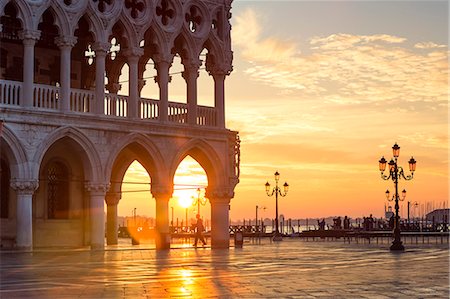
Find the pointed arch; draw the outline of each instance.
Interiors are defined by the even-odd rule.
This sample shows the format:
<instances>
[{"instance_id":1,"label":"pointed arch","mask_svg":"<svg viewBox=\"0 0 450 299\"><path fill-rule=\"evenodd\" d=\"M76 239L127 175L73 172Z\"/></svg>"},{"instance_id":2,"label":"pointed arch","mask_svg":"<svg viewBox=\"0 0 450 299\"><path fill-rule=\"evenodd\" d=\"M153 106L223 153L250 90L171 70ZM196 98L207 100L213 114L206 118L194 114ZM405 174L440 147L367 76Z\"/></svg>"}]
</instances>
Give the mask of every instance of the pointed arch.
<instances>
[{"instance_id":1,"label":"pointed arch","mask_svg":"<svg viewBox=\"0 0 450 299\"><path fill-rule=\"evenodd\" d=\"M44 157L49 148L59 140L63 138L69 138L79 145L82 151L81 152L84 171L86 179L92 181L103 181L101 160L97 151L94 145L84 133L73 127L62 127L49 134L43 141L37 149L32 161L37 165L41 165ZM38 178L39 169L34 169L34 174Z\"/></svg>"},{"instance_id":2,"label":"pointed arch","mask_svg":"<svg viewBox=\"0 0 450 299\"><path fill-rule=\"evenodd\" d=\"M72 34L70 26L70 21L66 12L58 3L60 1L55 1L50 4L50 5L43 13L49 9L52 9L53 14L55 18L55 22L58 27L60 31L61 32L59 32L61 36L71 35Z\"/></svg>"},{"instance_id":3,"label":"pointed arch","mask_svg":"<svg viewBox=\"0 0 450 299\"><path fill-rule=\"evenodd\" d=\"M182 60L183 65L188 61L197 61L201 51L201 47L196 46L195 40L190 35L183 32L181 33L175 38L172 49L172 53L174 54L178 53Z\"/></svg>"},{"instance_id":4,"label":"pointed arch","mask_svg":"<svg viewBox=\"0 0 450 299\"><path fill-rule=\"evenodd\" d=\"M20 20L22 27L22 29L26 30L30 30L35 29L33 26L32 20L33 20L31 8L24 2L22 1L14 1L10 0L12 1L5 1L4 3L0 3L0 16L4 16L4 10L7 5L10 4L14 5L17 10L17 15L16 17Z\"/></svg>"},{"instance_id":5,"label":"pointed arch","mask_svg":"<svg viewBox=\"0 0 450 299\"><path fill-rule=\"evenodd\" d=\"M0 138L0 146L2 146L2 154L5 155L10 165L11 177L14 179L18 179L22 180L37 178L32 176L32 172L29 167L28 158L23 145L19 138L14 134L13 130L9 129L8 124L3 124L3 129L2 134ZM3 145L6 144L6 146Z\"/></svg>"},{"instance_id":6,"label":"pointed arch","mask_svg":"<svg viewBox=\"0 0 450 299\"><path fill-rule=\"evenodd\" d=\"M172 182L179 164L183 161L186 156L190 156L199 163L206 173L208 180L208 188L213 188L216 186L220 186L224 184L223 179L220 174L224 172L222 162L214 147L209 144L209 143L202 139L192 139L186 143L180 148L170 164L170 171L169 176Z\"/></svg>"},{"instance_id":7,"label":"pointed arch","mask_svg":"<svg viewBox=\"0 0 450 299\"><path fill-rule=\"evenodd\" d=\"M105 177L114 182L121 181L131 163L136 160L146 169L153 182L157 183L165 180L164 177L167 177L167 171L163 162L164 158L155 144L145 135L138 133L133 133L122 138L115 148L110 153L107 164L105 167Z\"/></svg>"}]
</instances>

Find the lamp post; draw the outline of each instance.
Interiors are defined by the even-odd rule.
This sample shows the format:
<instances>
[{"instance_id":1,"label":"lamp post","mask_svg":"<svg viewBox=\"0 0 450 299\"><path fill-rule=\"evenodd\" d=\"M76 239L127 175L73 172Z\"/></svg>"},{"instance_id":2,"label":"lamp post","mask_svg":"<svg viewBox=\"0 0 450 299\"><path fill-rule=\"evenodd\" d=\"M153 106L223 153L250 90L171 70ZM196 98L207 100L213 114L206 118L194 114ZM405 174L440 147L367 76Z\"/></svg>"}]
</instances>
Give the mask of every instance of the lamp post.
<instances>
[{"instance_id":1,"label":"lamp post","mask_svg":"<svg viewBox=\"0 0 450 299\"><path fill-rule=\"evenodd\" d=\"M408 201L407 204L407 218L408 228L410 224L410 208L412 204L414 208L418 206L418 203L416 202L412 202ZM414 217L413 220L414 222Z\"/></svg>"},{"instance_id":2,"label":"lamp post","mask_svg":"<svg viewBox=\"0 0 450 299\"><path fill-rule=\"evenodd\" d=\"M282 241L282 237L280 233L279 232L278 211L278 195L285 197L287 194L289 187L289 186L286 181L283 185L283 189L284 193L282 193L281 189L278 185L280 175L277 170L274 175L276 184L271 193L270 190L270 186L269 182L266 182L265 186L266 190L266 194L270 197L274 195L275 193L276 205L276 215L275 219L276 229L275 234L273 238L273 241Z\"/></svg>"},{"instance_id":3,"label":"lamp post","mask_svg":"<svg viewBox=\"0 0 450 299\"><path fill-rule=\"evenodd\" d=\"M266 207L265 206L261 207L260 208L257 204L256 207L256 213L255 224L255 228L256 232L259 232L258 225L258 209L264 209L265 211ZM261 225L262 227L262 222Z\"/></svg>"},{"instance_id":4,"label":"lamp post","mask_svg":"<svg viewBox=\"0 0 450 299\"><path fill-rule=\"evenodd\" d=\"M381 179L386 180L392 179L394 183L395 189L395 193L391 200L389 190L386 191L386 196L389 201L395 200L395 209L394 228L393 232L394 240L390 248L391 251L403 251L404 249L400 236L399 213L399 200L403 201L406 196L406 190L402 190L402 198L400 198L398 190L398 181L402 178L406 180L412 180L413 176L416 166L416 162L413 157L408 161L411 174L405 176L403 168L397 164L397 160L399 156L400 148L396 142L392 148L393 152L393 157L388 164L389 166L389 175L384 175L384 170L385 172L387 160L383 157L379 161L379 169L381 173Z\"/></svg>"},{"instance_id":5,"label":"lamp post","mask_svg":"<svg viewBox=\"0 0 450 299\"><path fill-rule=\"evenodd\" d=\"M197 214L201 215L200 214L200 205L206 205L207 199L203 197L203 198L200 197L201 191L201 189L199 188L197 188L197 198L192 197L193 200L192 204L193 206L197 205Z\"/></svg>"}]
</instances>

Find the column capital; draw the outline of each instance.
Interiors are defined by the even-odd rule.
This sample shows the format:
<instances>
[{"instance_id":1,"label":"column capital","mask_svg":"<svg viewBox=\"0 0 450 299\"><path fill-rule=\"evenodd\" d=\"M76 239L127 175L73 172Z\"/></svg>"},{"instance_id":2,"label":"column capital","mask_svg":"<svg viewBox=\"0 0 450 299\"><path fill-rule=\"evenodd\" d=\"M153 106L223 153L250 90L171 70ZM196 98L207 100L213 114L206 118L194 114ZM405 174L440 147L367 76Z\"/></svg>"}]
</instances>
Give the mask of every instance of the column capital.
<instances>
[{"instance_id":1,"label":"column capital","mask_svg":"<svg viewBox=\"0 0 450 299\"><path fill-rule=\"evenodd\" d=\"M106 54L110 49L111 48L111 44L108 42L94 42L96 43L92 44L92 50L96 52L96 56L98 53L102 53L102 52Z\"/></svg>"},{"instance_id":2,"label":"column capital","mask_svg":"<svg viewBox=\"0 0 450 299\"><path fill-rule=\"evenodd\" d=\"M77 43L77 37L73 36L59 36L54 39L56 45L60 48L68 47L71 48Z\"/></svg>"},{"instance_id":3,"label":"column capital","mask_svg":"<svg viewBox=\"0 0 450 299\"><path fill-rule=\"evenodd\" d=\"M106 192L105 200L107 205L117 205L119 202L121 198L121 193L119 192Z\"/></svg>"},{"instance_id":4,"label":"column capital","mask_svg":"<svg viewBox=\"0 0 450 299\"><path fill-rule=\"evenodd\" d=\"M120 89L121 91L121 87L122 85L116 82L111 82L113 81L109 82L107 82L109 83L105 86L107 90L111 93L117 94Z\"/></svg>"},{"instance_id":5,"label":"column capital","mask_svg":"<svg viewBox=\"0 0 450 299\"><path fill-rule=\"evenodd\" d=\"M137 47L130 47L132 48L127 48L123 50L123 54L128 60L133 59L131 60L136 60L135 62L137 63L139 59L144 53L144 49Z\"/></svg>"},{"instance_id":6,"label":"column capital","mask_svg":"<svg viewBox=\"0 0 450 299\"><path fill-rule=\"evenodd\" d=\"M10 185L12 189L19 193L29 194L33 194L37 189L40 183L36 180L13 180L15 181L11 181Z\"/></svg>"},{"instance_id":7,"label":"column capital","mask_svg":"<svg viewBox=\"0 0 450 299\"><path fill-rule=\"evenodd\" d=\"M171 197L173 193L173 186L161 185L153 185L152 183L151 188L151 192L153 197L158 200L163 199L167 199L168 201Z\"/></svg>"},{"instance_id":8,"label":"column capital","mask_svg":"<svg viewBox=\"0 0 450 299\"><path fill-rule=\"evenodd\" d=\"M88 182L86 182L84 187L85 187L86 192L93 193L105 194L109 189L110 185L109 183Z\"/></svg>"},{"instance_id":9,"label":"column capital","mask_svg":"<svg viewBox=\"0 0 450 299\"><path fill-rule=\"evenodd\" d=\"M41 35L41 31L39 30L23 30L19 32L19 36L24 42L28 41L29 42L35 42L39 40Z\"/></svg>"},{"instance_id":10,"label":"column capital","mask_svg":"<svg viewBox=\"0 0 450 299\"><path fill-rule=\"evenodd\" d=\"M218 203L229 204L232 197L233 198L234 197L234 193L233 188L223 188L210 190L207 188L206 190L205 197L209 199L211 203Z\"/></svg>"},{"instance_id":11,"label":"column capital","mask_svg":"<svg viewBox=\"0 0 450 299\"><path fill-rule=\"evenodd\" d=\"M174 56L176 56L173 54L166 54L160 53L152 55L152 58L156 66L159 63L167 63L170 65L172 64Z\"/></svg>"},{"instance_id":12,"label":"column capital","mask_svg":"<svg viewBox=\"0 0 450 299\"><path fill-rule=\"evenodd\" d=\"M188 80L188 78L198 78L199 74L199 69L201 65L201 61L199 60L197 61L190 61L185 63L184 66L184 70L182 73L182 77L186 80Z\"/></svg>"}]
</instances>

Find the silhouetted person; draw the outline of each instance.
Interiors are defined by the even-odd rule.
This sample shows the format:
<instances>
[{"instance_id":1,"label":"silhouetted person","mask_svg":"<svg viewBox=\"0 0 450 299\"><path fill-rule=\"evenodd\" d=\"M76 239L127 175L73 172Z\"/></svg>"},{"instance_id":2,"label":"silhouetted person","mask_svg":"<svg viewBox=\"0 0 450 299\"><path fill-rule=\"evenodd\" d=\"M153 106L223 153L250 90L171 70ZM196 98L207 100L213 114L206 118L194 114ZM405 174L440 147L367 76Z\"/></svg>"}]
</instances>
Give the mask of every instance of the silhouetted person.
<instances>
[{"instance_id":1,"label":"silhouetted person","mask_svg":"<svg viewBox=\"0 0 450 299\"><path fill-rule=\"evenodd\" d=\"M325 219L324 219L321 221L317 220L318 222L319 230L325 230Z\"/></svg>"},{"instance_id":2,"label":"silhouetted person","mask_svg":"<svg viewBox=\"0 0 450 299\"><path fill-rule=\"evenodd\" d=\"M389 228L392 230L394 227L394 219L395 219L394 215L392 215L389 220Z\"/></svg>"},{"instance_id":3,"label":"silhouetted person","mask_svg":"<svg viewBox=\"0 0 450 299\"><path fill-rule=\"evenodd\" d=\"M350 219L346 216L345 216L343 221L344 227L344 229L349 229L350 227Z\"/></svg>"},{"instance_id":4,"label":"silhouetted person","mask_svg":"<svg viewBox=\"0 0 450 299\"><path fill-rule=\"evenodd\" d=\"M197 221L195 226L196 230L195 235L195 240L193 246L196 247L199 239L203 244L203 246L206 245L206 242L203 236L203 231L205 230L203 224L202 219L201 219L199 214L196 215Z\"/></svg>"}]
</instances>

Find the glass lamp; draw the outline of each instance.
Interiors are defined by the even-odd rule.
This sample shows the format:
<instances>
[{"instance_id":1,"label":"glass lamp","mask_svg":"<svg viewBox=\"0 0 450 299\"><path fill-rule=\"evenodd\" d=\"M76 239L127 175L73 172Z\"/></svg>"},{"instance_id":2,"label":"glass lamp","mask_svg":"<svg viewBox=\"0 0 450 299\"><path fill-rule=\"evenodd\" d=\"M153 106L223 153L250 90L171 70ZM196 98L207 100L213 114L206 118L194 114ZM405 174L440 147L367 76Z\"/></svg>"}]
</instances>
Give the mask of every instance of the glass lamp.
<instances>
[{"instance_id":1,"label":"glass lamp","mask_svg":"<svg viewBox=\"0 0 450 299\"><path fill-rule=\"evenodd\" d=\"M396 158L400 157L399 156L400 148L396 142L392 148L393 152L393 156Z\"/></svg>"},{"instance_id":2,"label":"glass lamp","mask_svg":"<svg viewBox=\"0 0 450 299\"><path fill-rule=\"evenodd\" d=\"M387 162L385 158L384 159L384 155L379 161L379 170L382 172L384 172L386 168L386 164Z\"/></svg>"},{"instance_id":3,"label":"glass lamp","mask_svg":"<svg viewBox=\"0 0 450 299\"><path fill-rule=\"evenodd\" d=\"M416 162L414 158L412 156L411 158L408 163L409 163L409 168L411 172L414 172L416 168Z\"/></svg>"},{"instance_id":4,"label":"glass lamp","mask_svg":"<svg viewBox=\"0 0 450 299\"><path fill-rule=\"evenodd\" d=\"M289 187L288 183L286 181L283 186L284 188L284 193L287 194Z\"/></svg>"}]
</instances>

